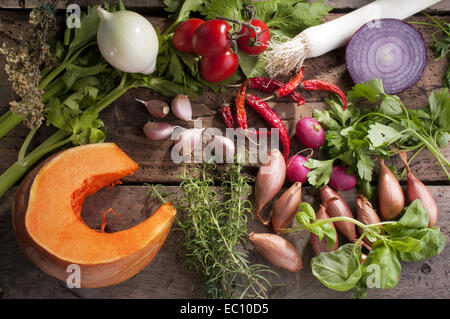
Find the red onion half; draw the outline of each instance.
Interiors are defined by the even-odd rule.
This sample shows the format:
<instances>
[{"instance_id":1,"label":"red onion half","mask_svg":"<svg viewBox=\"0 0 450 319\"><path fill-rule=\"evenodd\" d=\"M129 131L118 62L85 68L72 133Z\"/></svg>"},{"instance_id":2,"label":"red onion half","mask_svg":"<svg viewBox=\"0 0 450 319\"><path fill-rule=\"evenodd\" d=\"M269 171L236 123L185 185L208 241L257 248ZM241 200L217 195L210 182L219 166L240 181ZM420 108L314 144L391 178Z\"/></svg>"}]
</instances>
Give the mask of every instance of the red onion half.
<instances>
[{"instance_id":1,"label":"red onion half","mask_svg":"<svg viewBox=\"0 0 450 319\"><path fill-rule=\"evenodd\" d=\"M353 35L348 44L346 50L346 63L348 71L355 83L365 82L375 78L381 78L383 82L385 92L389 94L397 93L413 86L421 78L427 62L427 53L426 44L421 33L409 24L397 19L379 19L368 22L364 25Z\"/></svg>"}]
</instances>

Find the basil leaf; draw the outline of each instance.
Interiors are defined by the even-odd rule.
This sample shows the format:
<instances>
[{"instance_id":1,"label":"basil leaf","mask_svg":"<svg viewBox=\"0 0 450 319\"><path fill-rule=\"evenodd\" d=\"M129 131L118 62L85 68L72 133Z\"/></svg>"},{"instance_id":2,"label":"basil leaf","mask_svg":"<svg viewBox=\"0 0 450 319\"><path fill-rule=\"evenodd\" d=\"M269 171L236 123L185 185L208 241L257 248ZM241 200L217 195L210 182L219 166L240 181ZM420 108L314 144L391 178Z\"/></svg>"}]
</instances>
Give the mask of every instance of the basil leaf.
<instances>
[{"instance_id":1,"label":"basil leaf","mask_svg":"<svg viewBox=\"0 0 450 319\"><path fill-rule=\"evenodd\" d=\"M335 251L331 252L323 252L312 259L311 264L312 271L314 275L322 284L331 289L338 291L346 291L352 289L362 276L362 271L360 263L361 255L361 247L353 244L345 244Z\"/></svg>"},{"instance_id":2,"label":"basil leaf","mask_svg":"<svg viewBox=\"0 0 450 319\"><path fill-rule=\"evenodd\" d=\"M379 288L387 290L396 286L398 282L401 272L401 265L396 255L389 247L382 245L374 245L372 249L366 258L363 264L363 274L361 280L368 288Z\"/></svg>"},{"instance_id":3,"label":"basil leaf","mask_svg":"<svg viewBox=\"0 0 450 319\"><path fill-rule=\"evenodd\" d=\"M401 226L402 225L413 228L426 228L429 223L429 215L427 210L423 206L420 200L416 198L409 206L405 211L404 215L402 216L398 222Z\"/></svg>"},{"instance_id":4,"label":"basil leaf","mask_svg":"<svg viewBox=\"0 0 450 319\"><path fill-rule=\"evenodd\" d=\"M442 233L438 227L433 228L417 229L411 229L405 230L401 233L414 238L420 241L420 245L414 251L410 252L400 251L398 255L402 261L415 262L435 256L440 254L444 248L446 244L446 237Z\"/></svg>"}]
</instances>

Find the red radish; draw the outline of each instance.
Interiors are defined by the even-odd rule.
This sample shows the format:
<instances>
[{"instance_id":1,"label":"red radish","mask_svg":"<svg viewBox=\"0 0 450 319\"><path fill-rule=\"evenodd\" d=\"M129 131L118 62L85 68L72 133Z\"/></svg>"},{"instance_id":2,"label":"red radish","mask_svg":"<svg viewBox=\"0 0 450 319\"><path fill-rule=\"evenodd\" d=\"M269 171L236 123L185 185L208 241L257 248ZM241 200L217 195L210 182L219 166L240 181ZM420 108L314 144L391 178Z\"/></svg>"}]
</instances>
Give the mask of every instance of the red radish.
<instances>
[{"instance_id":1,"label":"red radish","mask_svg":"<svg viewBox=\"0 0 450 319\"><path fill-rule=\"evenodd\" d=\"M432 227L436 224L438 216L438 209L436 203L433 198L428 188L411 172L406 156L406 152L400 152L399 154L401 159L406 166L407 174L407 195L409 203L412 203L414 200L419 199L424 207L428 212L429 216L429 227Z\"/></svg>"},{"instance_id":2,"label":"red radish","mask_svg":"<svg viewBox=\"0 0 450 319\"><path fill-rule=\"evenodd\" d=\"M288 159L287 163L287 167L286 174L288 179L293 183L297 182L306 183L308 179L307 175L311 170L303 165L303 164L309 159L300 155L293 155Z\"/></svg>"},{"instance_id":3,"label":"red radish","mask_svg":"<svg viewBox=\"0 0 450 319\"><path fill-rule=\"evenodd\" d=\"M291 223L298 211L298 207L301 201L302 187L302 183L298 182L291 186L288 190L283 193L281 197L277 200L274 206L271 220L273 229L276 233L280 232L282 228L285 228Z\"/></svg>"},{"instance_id":4,"label":"red radish","mask_svg":"<svg viewBox=\"0 0 450 319\"><path fill-rule=\"evenodd\" d=\"M380 169L378 185L379 209L383 218L388 219L393 219L399 215L402 211L404 207L404 198L403 191L396 177L390 169L384 164L384 160L380 158Z\"/></svg>"},{"instance_id":5,"label":"red radish","mask_svg":"<svg viewBox=\"0 0 450 319\"><path fill-rule=\"evenodd\" d=\"M322 127L319 122L315 119L310 117L304 117L299 120L296 125L296 135L299 141L304 145L311 148L316 149L320 148L323 144L325 140L325 133Z\"/></svg>"},{"instance_id":6,"label":"red radish","mask_svg":"<svg viewBox=\"0 0 450 319\"><path fill-rule=\"evenodd\" d=\"M333 251L337 250L338 246L338 239L336 235L336 240L333 246L332 246L330 250L327 243L325 239L319 240L319 237L313 233L310 233L310 241L316 256L321 252L326 252ZM326 207L322 204L316 214L316 219L319 220L326 220L330 218L328 214L326 212ZM333 222L331 224L335 230L336 233L336 229Z\"/></svg>"},{"instance_id":7,"label":"red radish","mask_svg":"<svg viewBox=\"0 0 450 319\"><path fill-rule=\"evenodd\" d=\"M343 191L352 189L356 186L357 180L355 175L353 174L348 174L347 171L346 167L337 165L332 168L332 172L330 177L329 184L332 188L339 191Z\"/></svg>"},{"instance_id":8,"label":"red radish","mask_svg":"<svg viewBox=\"0 0 450 319\"><path fill-rule=\"evenodd\" d=\"M327 185L325 185L320 189L320 194L322 205L326 206L326 210L327 214L331 217L338 217L345 216L343 217L354 218L351 210L347 204L341 196ZM343 221L339 221L335 223L336 228L351 242L353 242L357 239L356 234L355 223Z\"/></svg>"},{"instance_id":9,"label":"red radish","mask_svg":"<svg viewBox=\"0 0 450 319\"><path fill-rule=\"evenodd\" d=\"M298 272L302 267L302 261L300 256L294 246L281 236L269 233L257 233L251 232L248 237L251 242L259 253L275 266L285 269L292 272Z\"/></svg>"}]
</instances>

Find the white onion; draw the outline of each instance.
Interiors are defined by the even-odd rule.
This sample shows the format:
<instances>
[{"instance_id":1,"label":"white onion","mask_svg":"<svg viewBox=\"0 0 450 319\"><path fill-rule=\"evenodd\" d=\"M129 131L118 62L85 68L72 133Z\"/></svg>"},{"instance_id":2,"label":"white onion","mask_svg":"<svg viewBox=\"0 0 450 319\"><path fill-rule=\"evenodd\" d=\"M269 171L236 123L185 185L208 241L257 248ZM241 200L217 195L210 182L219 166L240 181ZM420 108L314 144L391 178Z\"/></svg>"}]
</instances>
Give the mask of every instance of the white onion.
<instances>
[{"instance_id":1,"label":"white onion","mask_svg":"<svg viewBox=\"0 0 450 319\"><path fill-rule=\"evenodd\" d=\"M100 22L97 34L97 40L100 51L106 61L116 68L124 72L149 74L155 71L157 54L159 45L157 35L151 23L145 18L139 14L134 12L125 10L113 12L109 12L98 6L97 11L100 18Z\"/></svg>"}]
</instances>

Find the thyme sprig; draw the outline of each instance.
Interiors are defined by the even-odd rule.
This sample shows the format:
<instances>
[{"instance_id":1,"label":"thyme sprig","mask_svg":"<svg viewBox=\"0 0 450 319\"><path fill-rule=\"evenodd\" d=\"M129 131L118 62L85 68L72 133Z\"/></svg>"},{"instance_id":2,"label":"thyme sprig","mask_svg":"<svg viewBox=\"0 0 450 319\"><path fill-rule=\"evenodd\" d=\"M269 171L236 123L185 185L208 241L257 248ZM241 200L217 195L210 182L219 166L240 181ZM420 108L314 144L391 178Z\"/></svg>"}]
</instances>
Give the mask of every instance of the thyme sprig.
<instances>
[{"instance_id":1,"label":"thyme sprig","mask_svg":"<svg viewBox=\"0 0 450 319\"><path fill-rule=\"evenodd\" d=\"M223 172L219 173L215 165L203 163L197 167L189 170L185 169L180 186L183 192L176 205L182 217L178 217L176 230L181 231L184 235L183 246L185 250L184 263L185 268L196 273L204 287L206 298L267 298L267 290L273 285L265 276L269 274L277 274L267 266L259 264L250 264L246 250L242 246L247 236L247 214L251 213L252 207L250 201L246 199L250 194L253 188L248 184L247 178L241 174L242 164L236 163L231 165ZM214 186L218 177L222 182L220 186ZM156 189L152 187L151 191L154 195Z\"/></svg>"}]
</instances>

